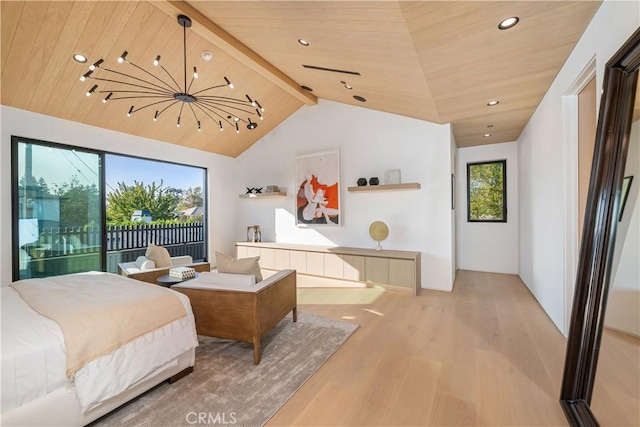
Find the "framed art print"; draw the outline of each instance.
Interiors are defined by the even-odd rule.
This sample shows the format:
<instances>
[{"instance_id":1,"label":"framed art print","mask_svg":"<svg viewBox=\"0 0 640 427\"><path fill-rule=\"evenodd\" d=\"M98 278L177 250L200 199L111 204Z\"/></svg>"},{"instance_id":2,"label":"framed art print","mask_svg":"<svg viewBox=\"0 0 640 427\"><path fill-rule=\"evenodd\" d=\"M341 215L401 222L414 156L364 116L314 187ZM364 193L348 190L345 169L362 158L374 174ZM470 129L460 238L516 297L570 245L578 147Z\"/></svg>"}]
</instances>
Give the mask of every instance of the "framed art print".
<instances>
[{"instance_id":1,"label":"framed art print","mask_svg":"<svg viewBox=\"0 0 640 427\"><path fill-rule=\"evenodd\" d=\"M295 159L296 220L296 225L340 225L340 174L339 151L335 150L298 156Z\"/></svg>"}]
</instances>

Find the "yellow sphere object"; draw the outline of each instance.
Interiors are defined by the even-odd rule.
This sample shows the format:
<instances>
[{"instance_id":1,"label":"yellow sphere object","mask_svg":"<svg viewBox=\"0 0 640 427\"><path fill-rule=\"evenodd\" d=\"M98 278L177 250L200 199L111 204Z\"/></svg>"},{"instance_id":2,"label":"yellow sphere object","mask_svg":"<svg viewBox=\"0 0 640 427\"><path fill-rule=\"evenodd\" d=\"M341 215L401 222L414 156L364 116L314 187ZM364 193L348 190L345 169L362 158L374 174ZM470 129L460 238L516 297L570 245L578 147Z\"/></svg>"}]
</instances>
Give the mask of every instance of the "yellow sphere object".
<instances>
[{"instance_id":1,"label":"yellow sphere object","mask_svg":"<svg viewBox=\"0 0 640 427\"><path fill-rule=\"evenodd\" d=\"M384 222L380 221L374 221L369 228L369 234L373 240L380 242L388 237L389 231L388 226Z\"/></svg>"}]
</instances>

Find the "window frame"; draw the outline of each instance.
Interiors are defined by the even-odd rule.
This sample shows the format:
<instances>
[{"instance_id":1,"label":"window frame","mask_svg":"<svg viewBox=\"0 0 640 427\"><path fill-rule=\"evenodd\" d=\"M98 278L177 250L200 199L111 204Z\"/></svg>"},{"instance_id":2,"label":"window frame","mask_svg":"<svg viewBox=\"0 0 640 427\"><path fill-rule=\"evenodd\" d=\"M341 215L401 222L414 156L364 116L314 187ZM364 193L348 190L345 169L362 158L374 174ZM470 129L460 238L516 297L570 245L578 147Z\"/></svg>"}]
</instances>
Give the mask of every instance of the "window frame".
<instances>
[{"instance_id":1,"label":"window frame","mask_svg":"<svg viewBox=\"0 0 640 427\"><path fill-rule=\"evenodd\" d=\"M127 154L104 150L89 148L67 144L11 135L11 228L12 236L19 236L19 223L17 219L19 215L19 195L17 191L19 179L18 162L18 143L26 143L59 149L74 150L99 155L101 164L100 180L101 208L102 223L101 238L102 252L101 256L102 270L107 271L107 253L106 188L106 156L111 155L127 157L135 159L146 160L175 165L198 168L204 171L202 187L205 215L203 225L204 260L209 261L209 236L208 182L209 172L207 167L193 165ZM17 238L12 238L11 268L13 281L20 280L19 265L19 243Z\"/></svg>"},{"instance_id":2,"label":"window frame","mask_svg":"<svg viewBox=\"0 0 640 427\"><path fill-rule=\"evenodd\" d=\"M18 164L19 158L18 147L20 143L24 143L63 150L71 150L98 155L100 159L100 183L99 187L100 201L100 214L102 218L101 231L101 251L100 260L103 271L106 271L106 220L105 173L104 162L106 154L102 151L83 147L79 147L67 144L56 143L35 139L11 135L11 219L12 241L12 280L15 281L21 280L19 270L19 239L15 236L19 235L19 201L18 186L20 178Z\"/></svg>"},{"instance_id":3,"label":"window frame","mask_svg":"<svg viewBox=\"0 0 640 427\"><path fill-rule=\"evenodd\" d=\"M506 158L501 160L497 160L474 162L467 162L467 222L474 223L508 223L507 211L508 213L507 204L507 162ZM502 210L502 219L471 219L471 168L474 166L490 165L491 164L501 164L502 166L503 183L502 188L502 199L503 203Z\"/></svg>"}]
</instances>

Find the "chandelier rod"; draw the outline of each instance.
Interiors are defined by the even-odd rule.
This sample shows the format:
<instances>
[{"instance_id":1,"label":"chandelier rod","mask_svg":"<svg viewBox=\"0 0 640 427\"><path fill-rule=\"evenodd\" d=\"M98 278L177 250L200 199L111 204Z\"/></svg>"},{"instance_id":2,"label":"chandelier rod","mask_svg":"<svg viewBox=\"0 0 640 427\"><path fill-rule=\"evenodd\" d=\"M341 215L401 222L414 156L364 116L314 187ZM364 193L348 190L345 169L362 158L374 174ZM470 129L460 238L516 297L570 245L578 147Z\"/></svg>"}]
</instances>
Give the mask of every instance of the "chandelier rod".
<instances>
[{"instance_id":1,"label":"chandelier rod","mask_svg":"<svg viewBox=\"0 0 640 427\"><path fill-rule=\"evenodd\" d=\"M224 113L228 115L226 116L231 116L236 118L240 121L247 123L246 120L242 119L239 115L230 112L224 109L219 106L212 104L202 103L202 106L205 107L211 111L216 110L222 111Z\"/></svg>"},{"instance_id":2,"label":"chandelier rod","mask_svg":"<svg viewBox=\"0 0 640 427\"><path fill-rule=\"evenodd\" d=\"M163 103L173 101L170 99L166 99L161 101L160 101L149 104L139 108L133 110L132 113L137 112L151 106ZM172 105L180 101L174 100L173 104L170 105L165 108L165 109L170 107ZM121 99L126 99L124 98L118 98Z\"/></svg>"},{"instance_id":3,"label":"chandelier rod","mask_svg":"<svg viewBox=\"0 0 640 427\"><path fill-rule=\"evenodd\" d=\"M130 64L149 75L153 77L157 80L164 84L170 90L175 90L170 85L163 80L148 71L141 67L130 61L126 61ZM178 88L179 90L179 85Z\"/></svg>"},{"instance_id":4,"label":"chandelier rod","mask_svg":"<svg viewBox=\"0 0 640 427\"><path fill-rule=\"evenodd\" d=\"M250 114L255 114L251 111L248 111L240 108L222 104L204 101L201 101L201 103L208 106L212 108L216 108L220 110L229 115L231 115L235 117L239 117L238 114L232 113L225 110L222 107L230 108Z\"/></svg>"},{"instance_id":5,"label":"chandelier rod","mask_svg":"<svg viewBox=\"0 0 640 427\"><path fill-rule=\"evenodd\" d=\"M194 96L205 91L222 87L225 87L229 85L227 84L222 84L218 85L203 89L193 93Z\"/></svg>"},{"instance_id":6,"label":"chandelier rod","mask_svg":"<svg viewBox=\"0 0 640 427\"><path fill-rule=\"evenodd\" d=\"M128 96L126 97L114 97L109 99L113 100L117 100L134 99L153 99L164 98L164 101L161 102L171 101L175 99L174 98L158 96Z\"/></svg>"},{"instance_id":7,"label":"chandelier rod","mask_svg":"<svg viewBox=\"0 0 640 427\"><path fill-rule=\"evenodd\" d=\"M184 63L183 61L184 69L184 93L188 93L187 89L186 80L186 31L187 23L191 23L190 18L187 22L188 17L184 17L181 22L181 24L183 27L183 57Z\"/></svg>"},{"instance_id":8,"label":"chandelier rod","mask_svg":"<svg viewBox=\"0 0 640 427\"><path fill-rule=\"evenodd\" d=\"M149 87L141 85L120 81L109 79L95 77L92 79L96 80L114 83L146 89L153 91L157 91L154 93L161 93L171 95L173 95L173 92L170 92L163 89L157 89L153 87ZM107 90L103 91L98 91L99 93L102 92L106 93L109 92L124 92L124 90Z\"/></svg>"},{"instance_id":9,"label":"chandelier rod","mask_svg":"<svg viewBox=\"0 0 640 427\"><path fill-rule=\"evenodd\" d=\"M104 67L99 67L102 69L109 72L126 77L157 87L160 90L166 90L166 89L158 85L144 79L139 78L131 75ZM168 87L169 92L175 90L164 81L160 79L138 66L131 62L127 60L127 63L136 67L146 72L154 77ZM122 84L129 85L135 85L127 82L116 81L104 79L102 79L106 81L110 81ZM101 78L95 77L90 77L97 80Z\"/></svg>"},{"instance_id":10,"label":"chandelier rod","mask_svg":"<svg viewBox=\"0 0 640 427\"><path fill-rule=\"evenodd\" d=\"M215 122L217 121L204 109L199 105L196 102L195 107L199 109L212 120ZM219 117L230 125L233 126L233 124L227 119L214 111L210 111L214 114Z\"/></svg>"}]
</instances>

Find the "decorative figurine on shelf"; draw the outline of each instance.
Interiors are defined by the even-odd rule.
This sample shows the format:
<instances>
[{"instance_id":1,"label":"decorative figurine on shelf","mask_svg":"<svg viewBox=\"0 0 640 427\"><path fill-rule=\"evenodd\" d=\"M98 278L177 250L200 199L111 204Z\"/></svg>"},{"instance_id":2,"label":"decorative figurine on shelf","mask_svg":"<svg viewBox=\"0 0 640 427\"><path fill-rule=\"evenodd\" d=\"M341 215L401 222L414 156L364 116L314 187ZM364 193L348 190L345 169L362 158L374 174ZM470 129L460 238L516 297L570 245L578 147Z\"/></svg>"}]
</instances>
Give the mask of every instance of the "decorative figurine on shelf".
<instances>
[{"instance_id":1,"label":"decorative figurine on shelf","mask_svg":"<svg viewBox=\"0 0 640 427\"><path fill-rule=\"evenodd\" d=\"M369 180L369 185L378 185L379 183L379 178L377 177L371 177Z\"/></svg>"},{"instance_id":2,"label":"decorative figurine on shelf","mask_svg":"<svg viewBox=\"0 0 640 427\"><path fill-rule=\"evenodd\" d=\"M367 184L367 179L365 178L359 178L357 181L357 186L366 186Z\"/></svg>"},{"instance_id":3,"label":"decorative figurine on shelf","mask_svg":"<svg viewBox=\"0 0 640 427\"><path fill-rule=\"evenodd\" d=\"M253 188L245 187L247 190L245 194L252 194L253 190Z\"/></svg>"},{"instance_id":4,"label":"decorative figurine on shelf","mask_svg":"<svg viewBox=\"0 0 640 427\"><path fill-rule=\"evenodd\" d=\"M255 192L255 194L261 194L262 192L263 187L259 187L261 188L254 188Z\"/></svg>"},{"instance_id":5,"label":"decorative figurine on shelf","mask_svg":"<svg viewBox=\"0 0 640 427\"><path fill-rule=\"evenodd\" d=\"M261 242L261 235L260 226L258 225L247 226L247 242Z\"/></svg>"},{"instance_id":6,"label":"decorative figurine on shelf","mask_svg":"<svg viewBox=\"0 0 640 427\"><path fill-rule=\"evenodd\" d=\"M270 185L266 187L266 193L276 193L280 191L278 186L276 185Z\"/></svg>"}]
</instances>

